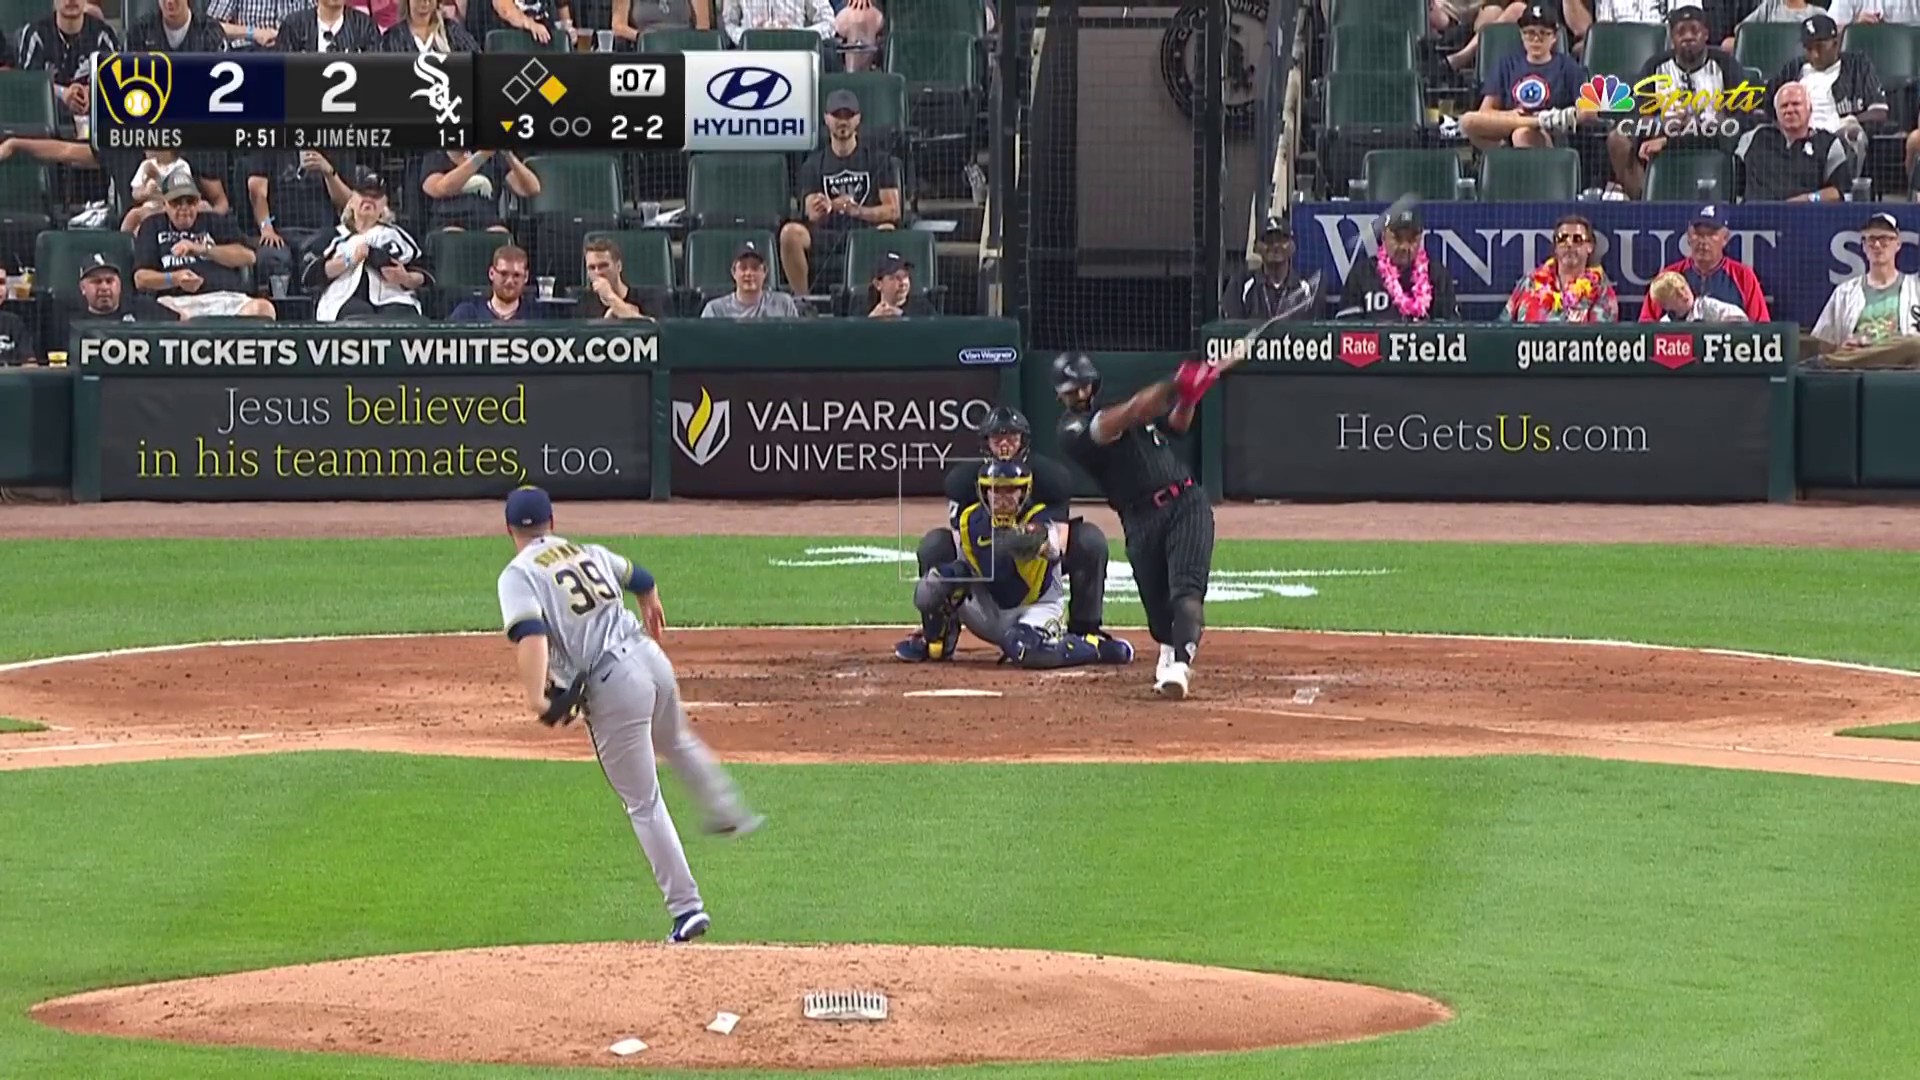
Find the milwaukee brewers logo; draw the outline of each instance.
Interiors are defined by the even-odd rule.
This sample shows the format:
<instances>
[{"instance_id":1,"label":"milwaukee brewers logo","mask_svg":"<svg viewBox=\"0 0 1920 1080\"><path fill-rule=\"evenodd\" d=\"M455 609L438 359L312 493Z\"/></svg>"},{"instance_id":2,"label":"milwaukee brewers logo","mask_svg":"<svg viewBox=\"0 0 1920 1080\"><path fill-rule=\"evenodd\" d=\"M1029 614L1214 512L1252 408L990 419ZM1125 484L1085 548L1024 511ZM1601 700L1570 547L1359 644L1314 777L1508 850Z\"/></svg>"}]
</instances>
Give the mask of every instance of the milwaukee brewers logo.
<instances>
[{"instance_id":1,"label":"milwaukee brewers logo","mask_svg":"<svg viewBox=\"0 0 1920 1080\"><path fill-rule=\"evenodd\" d=\"M698 402L672 401L672 436L675 443L695 465L703 466L718 456L730 439L730 401L714 401L703 387Z\"/></svg>"},{"instance_id":2,"label":"milwaukee brewers logo","mask_svg":"<svg viewBox=\"0 0 1920 1080\"><path fill-rule=\"evenodd\" d=\"M93 83L102 103L116 124L156 124L163 114L172 90L171 58L163 54L124 55L116 53L101 61Z\"/></svg>"}]
</instances>

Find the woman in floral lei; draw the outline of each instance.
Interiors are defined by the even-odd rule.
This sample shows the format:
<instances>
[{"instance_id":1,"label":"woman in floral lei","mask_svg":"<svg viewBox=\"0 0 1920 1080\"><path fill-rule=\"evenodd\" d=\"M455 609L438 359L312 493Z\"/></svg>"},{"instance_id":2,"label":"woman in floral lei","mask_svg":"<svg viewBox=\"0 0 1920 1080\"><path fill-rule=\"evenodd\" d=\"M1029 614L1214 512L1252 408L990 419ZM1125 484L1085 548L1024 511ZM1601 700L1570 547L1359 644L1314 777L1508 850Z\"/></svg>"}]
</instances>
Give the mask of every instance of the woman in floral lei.
<instances>
[{"instance_id":1,"label":"woman in floral lei","mask_svg":"<svg viewBox=\"0 0 1920 1080\"><path fill-rule=\"evenodd\" d=\"M1554 255L1516 286L1500 315L1500 321L1529 322L1613 323L1618 321L1618 302L1615 288L1595 259L1595 232L1586 218L1570 214L1557 222L1553 231Z\"/></svg>"}]
</instances>

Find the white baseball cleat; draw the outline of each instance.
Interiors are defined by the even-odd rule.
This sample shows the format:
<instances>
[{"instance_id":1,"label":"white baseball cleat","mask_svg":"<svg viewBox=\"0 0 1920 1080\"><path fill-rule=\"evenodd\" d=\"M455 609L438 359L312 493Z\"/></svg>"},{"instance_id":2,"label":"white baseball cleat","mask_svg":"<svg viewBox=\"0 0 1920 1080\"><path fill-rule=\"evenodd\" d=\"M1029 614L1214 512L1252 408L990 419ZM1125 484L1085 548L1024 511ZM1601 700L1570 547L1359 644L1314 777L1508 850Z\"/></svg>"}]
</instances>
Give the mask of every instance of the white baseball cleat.
<instances>
[{"instance_id":1,"label":"white baseball cleat","mask_svg":"<svg viewBox=\"0 0 1920 1080\"><path fill-rule=\"evenodd\" d=\"M1182 700L1188 695L1190 669L1186 663L1174 662L1159 669L1156 674L1155 691L1158 695L1173 700Z\"/></svg>"}]
</instances>

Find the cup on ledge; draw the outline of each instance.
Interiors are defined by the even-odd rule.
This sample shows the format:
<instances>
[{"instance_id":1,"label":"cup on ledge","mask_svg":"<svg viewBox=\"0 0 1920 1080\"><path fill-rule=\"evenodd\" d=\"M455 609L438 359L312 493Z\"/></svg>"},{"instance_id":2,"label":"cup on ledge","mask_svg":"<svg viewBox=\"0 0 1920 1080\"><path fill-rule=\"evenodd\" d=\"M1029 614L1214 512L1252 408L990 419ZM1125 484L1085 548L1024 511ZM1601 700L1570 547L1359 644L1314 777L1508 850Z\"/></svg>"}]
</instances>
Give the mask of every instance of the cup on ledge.
<instances>
[{"instance_id":1,"label":"cup on ledge","mask_svg":"<svg viewBox=\"0 0 1920 1080\"><path fill-rule=\"evenodd\" d=\"M663 205L657 201L642 201L639 205L643 227L651 227L655 225L660 215Z\"/></svg>"},{"instance_id":2,"label":"cup on ledge","mask_svg":"<svg viewBox=\"0 0 1920 1080\"><path fill-rule=\"evenodd\" d=\"M286 297L288 288L290 284L290 274L271 274L270 279L271 296L276 299L282 299Z\"/></svg>"},{"instance_id":3,"label":"cup on ledge","mask_svg":"<svg viewBox=\"0 0 1920 1080\"><path fill-rule=\"evenodd\" d=\"M54 366L65 366L67 363L68 355L66 351L49 351L46 358L49 365Z\"/></svg>"},{"instance_id":4,"label":"cup on ledge","mask_svg":"<svg viewBox=\"0 0 1920 1080\"><path fill-rule=\"evenodd\" d=\"M597 51L607 53L614 51L615 47L615 36L613 30L597 30L596 35L596 41Z\"/></svg>"},{"instance_id":5,"label":"cup on ledge","mask_svg":"<svg viewBox=\"0 0 1920 1080\"><path fill-rule=\"evenodd\" d=\"M555 275L542 275L537 278L539 299L548 300L553 299L557 280Z\"/></svg>"}]
</instances>

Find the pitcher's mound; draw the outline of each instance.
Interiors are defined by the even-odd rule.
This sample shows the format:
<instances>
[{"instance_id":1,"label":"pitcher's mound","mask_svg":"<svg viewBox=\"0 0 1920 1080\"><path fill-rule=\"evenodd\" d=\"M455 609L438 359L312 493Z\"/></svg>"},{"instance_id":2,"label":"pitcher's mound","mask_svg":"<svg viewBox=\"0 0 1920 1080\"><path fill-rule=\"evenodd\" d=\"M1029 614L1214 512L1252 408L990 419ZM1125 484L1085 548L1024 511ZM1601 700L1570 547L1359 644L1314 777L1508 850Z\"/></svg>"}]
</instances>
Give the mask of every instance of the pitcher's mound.
<instances>
[{"instance_id":1,"label":"pitcher's mound","mask_svg":"<svg viewBox=\"0 0 1920 1080\"><path fill-rule=\"evenodd\" d=\"M308 1051L333 1051L456 1062L716 1068L834 1068L943 1065L989 1061L1068 1060L1239 1050L1355 1039L1416 1028L1451 1017L1445 1006L1417 995L1352 984L1136 959L1045 952L916 946L755 946L592 943L382 956L96 991L43 1003L31 1012L41 1022L78 1032ZM888 995L890 1015L882 1022L804 1019L801 998L817 990L872 990ZM742 1017L730 1036L705 1030L721 1011ZM626 1038L641 1038L649 1048L625 1059L608 1048Z\"/></svg>"}]
</instances>

